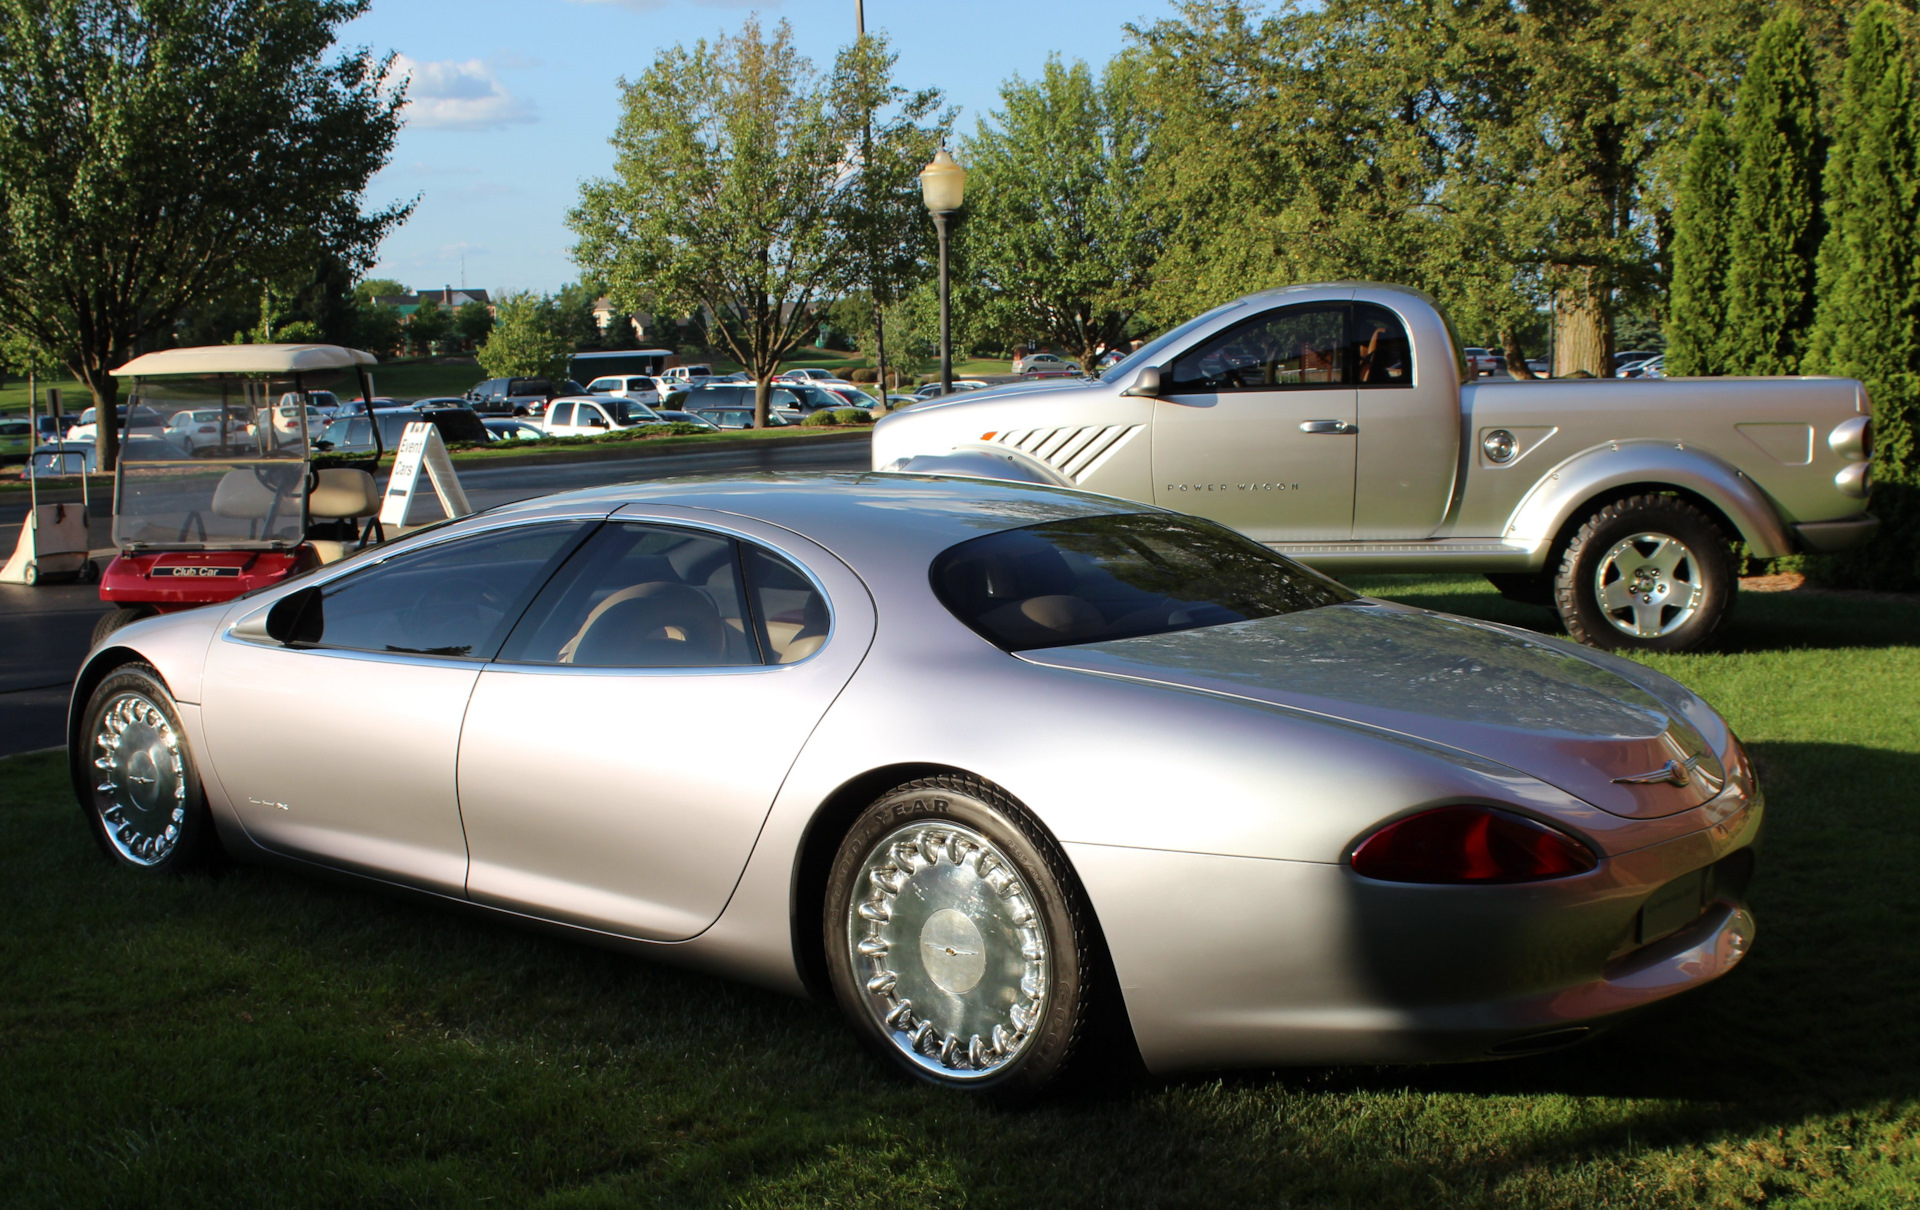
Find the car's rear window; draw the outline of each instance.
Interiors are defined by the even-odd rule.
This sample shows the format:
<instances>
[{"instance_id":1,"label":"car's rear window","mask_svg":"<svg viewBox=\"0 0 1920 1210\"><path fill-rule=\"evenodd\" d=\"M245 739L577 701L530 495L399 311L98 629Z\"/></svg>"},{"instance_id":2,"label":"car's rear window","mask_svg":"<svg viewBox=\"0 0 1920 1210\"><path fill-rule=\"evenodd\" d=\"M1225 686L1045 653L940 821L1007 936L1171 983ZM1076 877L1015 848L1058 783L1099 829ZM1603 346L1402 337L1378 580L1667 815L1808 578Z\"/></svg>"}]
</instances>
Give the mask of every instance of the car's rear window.
<instances>
[{"instance_id":1,"label":"car's rear window","mask_svg":"<svg viewBox=\"0 0 1920 1210\"><path fill-rule=\"evenodd\" d=\"M1140 513L1056 521L996 533L953 546L934 559L930 575L935 594L954 615L994 644L1010 651L1101 642L1242 621L1348 602L1356 595L1337 583L1215 523L1171 514Z\"/></svg>"}]
</instances>

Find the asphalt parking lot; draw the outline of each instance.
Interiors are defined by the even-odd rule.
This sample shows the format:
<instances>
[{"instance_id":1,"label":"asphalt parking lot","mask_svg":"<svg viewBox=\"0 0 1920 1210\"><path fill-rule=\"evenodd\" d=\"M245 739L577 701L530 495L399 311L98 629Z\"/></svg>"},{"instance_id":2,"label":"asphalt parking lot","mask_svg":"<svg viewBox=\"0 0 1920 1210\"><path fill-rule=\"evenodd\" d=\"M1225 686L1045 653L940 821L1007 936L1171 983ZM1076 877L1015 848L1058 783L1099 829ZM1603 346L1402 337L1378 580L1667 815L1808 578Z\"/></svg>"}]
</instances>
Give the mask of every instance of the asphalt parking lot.
<instances>
[{"instance_id":1,"label":"asphalt parking lot","mask_svg":"<svg viewBox=\"0 0 1920 1210\"><path fill-rule=\"evenodd\" d=\"M0 757L63 744L68 687L89 647L93 625L106 608L93 585L45 584L33 587L0 584ZM619 460L536 466L470 468L461 470L461 482L473 507L480 510L536 495L607 484L715 472L864 470L868 465L868 444L865 440L740 448ZM0 563L11 554L29 503L22 495L0 502ZM112 546L106 501L96 500L91 542L96 549Z\"/></svg>"}]
</instances>

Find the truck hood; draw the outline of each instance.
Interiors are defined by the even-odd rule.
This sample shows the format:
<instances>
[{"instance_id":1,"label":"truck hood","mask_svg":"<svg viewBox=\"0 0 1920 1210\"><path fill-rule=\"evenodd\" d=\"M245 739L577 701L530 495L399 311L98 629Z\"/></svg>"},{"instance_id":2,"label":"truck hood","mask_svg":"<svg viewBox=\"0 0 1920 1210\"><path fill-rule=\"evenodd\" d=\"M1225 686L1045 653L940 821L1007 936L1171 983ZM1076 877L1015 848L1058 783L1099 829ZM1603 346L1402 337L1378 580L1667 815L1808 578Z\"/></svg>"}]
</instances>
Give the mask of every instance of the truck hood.
<instances>
[{"instance_id":1,"label":"truck hood","mask_svg":"<svg viewBox=\"0 0 1920 1210\"><path fill-rule=\"evenodd\" d=\"M1504 764L1622 817L1656 819L1697 807L1718 794L1727 776L1712 746L1676 706L1571 644L1403 606L1364 601L1245 622L1088 645L1021 652L1018 657L1034 664L1234 696L1450 747Z\"/></svg>"}]
</instances>

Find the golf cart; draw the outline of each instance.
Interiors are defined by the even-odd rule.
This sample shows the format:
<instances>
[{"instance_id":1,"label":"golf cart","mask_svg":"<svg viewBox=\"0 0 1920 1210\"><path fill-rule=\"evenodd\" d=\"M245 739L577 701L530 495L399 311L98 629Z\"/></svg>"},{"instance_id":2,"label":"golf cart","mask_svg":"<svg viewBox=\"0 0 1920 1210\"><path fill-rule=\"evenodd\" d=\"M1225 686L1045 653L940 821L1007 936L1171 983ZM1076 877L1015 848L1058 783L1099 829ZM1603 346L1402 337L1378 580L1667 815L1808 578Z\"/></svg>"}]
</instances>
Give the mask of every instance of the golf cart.
<instances>
[{"instance_id":1,"label":"golf cart","mask_svg":"<svg viewBox=\"0 0 1920 1210\"><path fill-rule=\"evenodd\" d=\"M162 433L191 434L177 459L118 459L114 479L113 542L118 552L101 577L100 597L118 607L99 621L93 641L145 616L226 601L385 538L378 517L381 501L373 476L383 450L377 432L370 453L315 455L311 395L345 384L370 399L372 354L325 344L224 345L166 350L139 356L113 373L131 382L128 412L157 412Z\"/></svg>"}]
</instances>

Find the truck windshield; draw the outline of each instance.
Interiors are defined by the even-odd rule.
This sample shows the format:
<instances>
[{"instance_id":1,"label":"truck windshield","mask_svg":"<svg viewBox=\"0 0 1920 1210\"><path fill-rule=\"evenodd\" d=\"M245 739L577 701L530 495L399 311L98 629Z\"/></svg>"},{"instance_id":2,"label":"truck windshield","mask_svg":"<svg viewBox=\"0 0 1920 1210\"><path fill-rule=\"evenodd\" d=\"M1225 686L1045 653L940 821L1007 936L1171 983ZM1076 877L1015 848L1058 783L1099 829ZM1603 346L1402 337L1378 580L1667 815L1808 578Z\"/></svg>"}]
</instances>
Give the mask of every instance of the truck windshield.
<instances>
[{"instance_id":1,"label":"truck windshield","mask_svg":"<svg viewBox=\"0 0 1920 1210\"><path fill-rule=\"evenodd\" d=\"M1116 383L1127 378L1144 366L1158 364L1165 353L1179 347L1190 334L1221 316L1244 305L1240 300L1210 310L1154 338L1099 375L1101 382Z\"/></svg>"},{"instance_id":2,"label":"truck windshield","mask_svg":"<svg viewBox=\"0 0 1920 1210\"><path fill-rule=\"evenodd\" d=\"M1102 642L1238 622L1352 601L1356 594L1333 581L1213 522L1168 513L1140 513L1056 521L999 532L950 547L935 559L929 572L934 593L955 616L998 647L1012 651Z\"/></svg>"}]
</instances>

